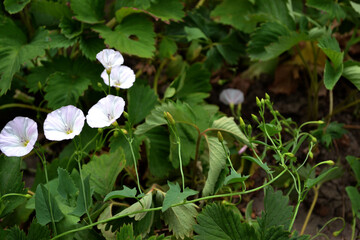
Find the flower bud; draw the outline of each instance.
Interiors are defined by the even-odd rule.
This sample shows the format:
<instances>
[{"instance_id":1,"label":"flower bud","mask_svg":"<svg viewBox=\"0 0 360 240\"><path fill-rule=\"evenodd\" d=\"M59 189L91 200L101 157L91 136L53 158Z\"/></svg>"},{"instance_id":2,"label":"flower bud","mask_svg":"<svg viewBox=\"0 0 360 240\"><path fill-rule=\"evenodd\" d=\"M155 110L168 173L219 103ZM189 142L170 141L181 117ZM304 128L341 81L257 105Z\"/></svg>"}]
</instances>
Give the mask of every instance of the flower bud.
<instances>
[{"instance_id":1,"label":"flower bud","mask_svg":"<svg viewBox=\"0 0 360 240\"><path fill-rule=\"evenodd\" d=\"M257 96L256 99L256 103L259 108L261 107L261 103L259 98Z\"/></svg>"},{"instance_id":2,"label":"flower bud","mask_svg":"<svg viewBox=\"0 0 360 240\"><path fill-rule=\"evenodd\" d=\"M120 130L122 131L124 135L128 134L127 130L123 129Z\"/></svg>"},{"instance_id":3,"label":"flower bud","mask_svg":"<svg viewBox=\"0 0 360 240\"><path fill-rule=\"evenodd\" d=\"M219 142L221 142L221 144L224 140L222 135L220 131L219 132L218 130L217 135Z\"/></svg>"},{"instance_id":4,"label":"flower bud","mask_svg":"<svg viewBox=\"0 0 360 240\"><path fill-rule=\"evenodd\" d=\"M98 128L98 133L100 133L100 135L103 131L103 129L102 128Z\"/></svg>"},{"instance_id":5,"label":"flower bud","mask_svg":"<svg viewBox=\"0 0 360 240\"><path fill-rule=\"evenodd\" d=\"M266 93L265 94L265 99L270 100L270 96Z\"/></svg>"},{"instance_id":6,"label":"flower bud","mask_svg":"<svg viewBox=\"0 0 360 240\"><path fill-rule=\"evenodd\" d=\"M309 156L312 160L313 158L313 154L310 150L309 155Z\"/></svg>"},{"instance_id":7,"label":"flower bud","mask_svg":"<svg viewBox=\"0 0 360 240\"><path fill-rule=\"evenodd\" d=\"M118 126L118 125L117 121L115 121L110 125L116 126L114 127Z\"/></svg>"},{"instance_id":8,"label":"flower bud","mask_svg":"<svg viewBox=\"0 0 360 240\"><path fill-rule=\"evenodd\" d=\"M166 117L167 119L171 125L175 125L175 121L172 116L169 112L166 112Z\"/></svg>"},{"instance_id":9,"label":"flower bud","mask_svg":"<svg viewBox=\"0 0 360 240\"><path fill-rule=\"evenodd\" d=\"M327 164L331 166L335 165L335 162L331 160L328 160L321 163L326 164Z\"/></svg>"},{"instance_id":10,"label":"flower bud","mask_svg":"<svg viewBox=\"0 0 360 240\"><path fill-rule=\"evenodd\" d=\"M42 89L42 84L39 80L37 84L39 89Z\"/></svg>"},{"instance_id":11,"label":"flower bud","mask_svg":"<svg viewBox=\"0 0 360 240\"><path fill-rule=\"evenodd\" d=\"M97 85L100 89L102 86L103 85L99 82L97 82Z\"/></svg>"},{"instance_id":12,"label":"flower bud","mask_svg":"<svg viewBox=\"0 0 360 240\"><path fill-rule=\"evenodd\" d=\"M247 126L249 135L252 133L252 126L250 124Z\"/></svg>"},{"instance_id":13,"label":"flower bud","mask_svg":"<svg viewBox=\"0 0 360 240\"><path fill-rule=\"evenodd\" d=\"M123 116L127 119L129 119L129 117L128 113L124 111L123 114Z\"/></svg>"},{"instance_id":14,"label":"flower bud","mask_svg":"<svg viewBox=\"0 0 360 240\"><path fill-rule=\"evenodd\" d=\"M116 137L119 135L119 131L114 131L113 136Z\"/></svg>"},{"instance_id":15,"label":"flower bud","mask_svg":"<svg viewBox=\"0 0 360 240\"><path fill-rule=\"evenodd\" d=\"M253 120L257 122L258 124L259 122L257 116L253 114L251 114Z\"/></svg>"},{"instance_id":16,"label":"flower bud","mask_svg":"<svg viewBox=\"0 0 360 240\"><path fill-rule=\"evenodd\" d=\"M317 142L317 138L313 137L315 136L310 136L312 142L315 143Z\"/></svg>"},{"instance_id":17,"label":"flower bud","mask_svg":"<svg viewBox=\"0 0 360 240\"><path fill-rule=\"evenodd\" d=\"M240 127L243 129L245 129L246 126L242 118L243 117L239 117Z\"/></svg>"}]
</instances>

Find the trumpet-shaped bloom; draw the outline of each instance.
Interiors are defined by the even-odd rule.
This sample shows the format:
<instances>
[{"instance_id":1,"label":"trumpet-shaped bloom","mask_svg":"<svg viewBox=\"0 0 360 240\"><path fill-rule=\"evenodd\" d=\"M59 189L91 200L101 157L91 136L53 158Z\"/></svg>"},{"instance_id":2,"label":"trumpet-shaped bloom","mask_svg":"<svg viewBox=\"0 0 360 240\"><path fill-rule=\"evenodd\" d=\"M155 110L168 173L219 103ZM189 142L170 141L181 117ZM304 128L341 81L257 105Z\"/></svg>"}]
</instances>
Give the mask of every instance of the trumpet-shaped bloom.
<instances>
[{"instance_id":1,"label":"trumpet-shaped bloom","mask_svg":"<svg viewBox=\"0 0 360 240\"><path fill-rule=\"evenodd\" d=\"M36 122L29 118L25 117L15 117L12 121L8 122L2 130L0 134L0 148L3 153L7 156L11 157L12 156L20 157L25 155L29 153L33 148L36 141L38 137L38 131Z\"/></svg>"},{"instance_id":2,"label":"trumpet-shaped bloom","mask_svg":"<svg viewBox=\"0 0 360 240\"><path fill-rule=\"evenodd\" d=\"M242 103L244 100L244 96L243 92L237 89L234 89L230 88L228 89L224 89L220 94L220 101L225 104L227 105L234 104L234 105Z\"/></svg>"},{"instance_id":3,"label":"trumpet-shaped bloom","mask_svg":"<svg viewBox=\"0 0 360 240\"><path fill-rule=\"evenodd\" d=\"M101 99L92 107L90 109L87 116L86 117L88 125L93 128L101 128L109 126L113 123L120 117L124 110L125 102L121 97L110 95L108 95L108 96Z\"/></svg>"},{"instance_id":4,"label":"trumpet-shaped bloom","mask_svg":"<svg viewBox=\"0 0 360 240\"><path fill-rule=\"evenodd\" d=\"M135 76L134 71L130 68L126 66L117 66L112 69L110 76L110 86L118 88L127 89L131 87L135 81ZM101 75L106 85L109 85L109 81L108 77L109 77L106 71L104 71Z\"/></svg>"},{"instance_id":5,"label":"trumpet-shaped bloom","mask_svg":"<svg viewBox=\"0 0 360 240\"><path fill-rule=\"evenodd\" d=\"M116 66L120 66L124 61L124 59L120 52L116 51L112 49L105 49L101 51L96 55L97 60L101 62L101 64L105 67L106 71L108 71L110 72L112 68Z\"/></svg>"},{"instance_id":6,"label":"trumpet-shaped bloom","mask_svg":"<svg viewBox=\"0 0 360 240\"><path fill-rule=\"evenodd\" d=\"M44 132L45 136L48 140L59 141L67 139L71 139L80 134L84 125L85 117L82 111L74 106L69 105L60 108L48 114L45 120L44 125Z\"/></svg>"}]
</instances>

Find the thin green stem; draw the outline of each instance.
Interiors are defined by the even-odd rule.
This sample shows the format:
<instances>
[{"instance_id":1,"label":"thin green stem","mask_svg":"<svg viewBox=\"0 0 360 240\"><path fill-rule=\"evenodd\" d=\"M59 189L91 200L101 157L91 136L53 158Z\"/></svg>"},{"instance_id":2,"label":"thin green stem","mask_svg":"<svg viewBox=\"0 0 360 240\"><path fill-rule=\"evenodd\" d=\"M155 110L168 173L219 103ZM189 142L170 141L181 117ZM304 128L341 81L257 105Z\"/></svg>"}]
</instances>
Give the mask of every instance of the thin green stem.
<instances>
[{"instance_id":1,"label":"thin green stem","mask_svg":"<svg viewBox=\"0 0 360 240\"><path fill-rule=\"evenodd\" d=\"M135 172L136 172L137 184L140 194L142 194L143 193L141 189L139 178L139 176L137 168L137 162L134 152L132 144L133 140L134 139L129 139L126 135L125 137L127 140L129 144L133 160L134 164Z\"/></svg>"},{"instance_id":2,"label":"thin green stem","mask_svg":"<svg viewBox=\"0 0 360 240\"><path fill-rule=\"evenodd\" d=\"M9 194L5 194L0 197L0 201L5 198L8 197L17 196L26 198L30 198L33 197L29 194L12 193L11 193L7 193Z\"/></svg>"},{"instance_id":3,"label":"thin green stem","mask_svg":"<svg viewBox=\"0 0 360 240\"><path fill-rule=\"evenodd\" d=\"M239 192L235 192L224 194L223 194L208 196L200 198L171 205L171 207L174 207L197 202L216 198L229 197L237 195L242 195L250 193L255 192L262 189L276 181L279 178L287 171L286 167L282 172L273 179L263 185L253 189L247 191ZM162 207L155 207L157 208L141 209L141 210L128 213L121 215L117 215L110 218L99 221L96 222L85 226L62 233L52 238L52 240L57 239L64 236L69 234L72 233L84 230L89 229L99 224L101 224L105 223L125 217L131 215L139 213L147 212L158 211L162 209Z\"/></svg>"},{"instance_id":4,"label":"thin green stem","mask_svg":"<svg viewBox=\"0 0 360 240\"><path fill-rule=\"evenodd\" d=\"M153 89L157 95L158 84L158 81L160 77L162 71L164 67L167 62L167 59L164 59L160 64L160 65L156 72L154 79L153 85Z\"/></svg>"},{"instance_id":5,"label":"thin green stem","mask_svg":"<svg viewBox=\"0 0 360 240\"><path fill-rule=\"evenodd\" d=\"M329 93L329 118L327 119L328 121L328 123L330 123L332 114L333 114L333 90L330 90Z\"/></svg>"},{"instance_id":6,"label":"thin green stem","mask_svg":"<svg viewBox=\"0 0 360 240\"><path fill-rule=\"evenodd\" d=\"M228 151L227 151L225 146L222 140L221 143L221 144L226 155L228 161L232 170L235 172L236 172L236 171L233 166L230 158L229 155Z\"/></svg>"},{"instance_id":7,"label":"thin green stem","mask_svg":"<svg viewBox=\"0 0 360 240\"><path fill-rule=\"evenodd\" d=\"M85 190L84 179L83 179L81 163L80 162L80 158L78 158L77 161L79 169L80 178L82 187L82 192L84 200L84 202L86 213L88 217L90 224L92 224L92 220L88 210L88 206Z\"/></svg>"},{"instance_id":8,"label":"thin green stem","mask_svg":"<svg viewBox=\"0 0 360 240\"><path fill-rule=\"evenodd\" d=\"M108 92L109 90L108 94L112 93L111 92L111 88L110 83L111 85L110 76L110 71L108 74Z\"/></svg>"},{"instance_id":9,"label":"thin green stem","mask_svg":"<svg viewBox=\"0 0 360 240\"><path fill-rule=\"evenodd\" d=\"M352 211L353 215L352 225L352 229L351 227L352 231L351 240L354 240L355 238L356 224L356 218L355 213L356 212Z\"/></svg>"},{"instance_id":10,"label":"thin green stem","mask_svg":"<svg viewBox=\"0 0 360 240\"><path fill-rule=\"evenodd\" d=\"M185 183L183 169L182 161L181 150L181 142L179 137L177 137L178 152L179 160L180 167L180 171L182 178L182 189L184 193L185 187Z\"/></svg>"},{"instance_id":11,"label":"thin green stem","mask_svg":"<svg viewBox=\"0 0 360 240\"><path fill-rule=\"evenodd\" d=\"M23 108L30 109L43 112L48 113L49 113L52 111L47 109L41 108L40 108L33 106L24 104L16 103L12 103L10 104L5 104L0 106L0 110L8 108L15 108L15 107L19 108Z\"/></svg>"},{"instance_id":12,"label":"thin green stem","mask_svg":"<svg viewBox=\"0 0 360 240\"><path fill-rule=\"evenodd\" d=\"M48 196L49 207L51 220L54 231L54 235L56 236L57 235L57 231L55 221L54 219L52 205L50 191L49 179L48 178L47 165L45 157L40 155L40 154L34 147L34 150L40 159L43 165L44 169L45 177L47 186Z\"/></svg>"}]
</instances>

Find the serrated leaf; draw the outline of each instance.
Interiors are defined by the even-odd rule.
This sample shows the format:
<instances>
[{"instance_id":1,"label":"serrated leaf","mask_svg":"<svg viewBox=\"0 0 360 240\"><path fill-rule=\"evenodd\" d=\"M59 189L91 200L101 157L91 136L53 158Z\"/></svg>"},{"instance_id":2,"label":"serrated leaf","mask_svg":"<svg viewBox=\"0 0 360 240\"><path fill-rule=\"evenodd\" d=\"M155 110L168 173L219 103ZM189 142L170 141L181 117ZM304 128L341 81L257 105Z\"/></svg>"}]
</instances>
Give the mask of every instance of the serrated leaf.
<instances>
[{"instance_id":1,"label":"serrated leaf","mask_svg":"<svg viewBox=\"0 0 360 240\"><path fill-rule=\"evenodd\" d=\"M235 65L240 57L240 56L245 54L245 43L242 44L242 41L238 33L234 31L235 32L232 32L227 36L219 41L215 46L215 47L221 55L224 60L228 63L232 65Z\"/></svg>"},{"instance_id":2,"label":"serrated leaf","mask_svg":"<svg viewBox=\"0 0 360 240\"><path fill-rule=\"evenodd\" d=\"M137 191L135 187L131 189L126 186L124 186L123 190L121 190L113 191L109 193L105 196L104 201L106 201L110 199L119 198L135 198L137 193Z\"/></svg>"},{"instance_id":3,"label":"serrated leaf","mask_svg":"<svg viewBox=\"0 0 360 240\"><path fill-rule=\"evenodd\" d=\"M88 36L82 36L80 39L79 46L81 51L84 56L90 60L95 60L96 58L96 54L100 52L104 47L104 40L99 38L97 35L90 35Z\"/></svg>"},{"instance_id":4,"label":"serrated leaf","mask_svg":"<svg viewBox=\"0 0 360 240\"><path fill-rule=\"evenodd\" d=\"M115 27L114 31L103 25L95 26L92 28L102 36L105 40L105 43L112 47L113 47L120 51L120 52L145 58L151 58L155 49L155 34L153 30L153 23L149 21L145 16L135 14L137 15L131 15L125 18L120 24Z\"/></svg>"},{"instance_id":5,"label":"serrated leaf","mask_svg":"<svg viewBox=\"0 0 360 240\"><path fill-rule=\"evenodd\" d=\"M87 23L91 24L98 23L102 21L104 16L104 12L105 0L71 0L71 8L73 11L77 20Z\"/></svg>"},{"instance_id":6,"label":"serrated leaf","mask_svg":"<svg viewBox=\"0 0 360 240\"><path fill-rule=\"evenodd\" d=\"M351 61L348 61L344 63L344 68L342 74L345 78L346 78L357 87L357 88L360 92L360 63Z\"/></svg>"},{"instance_id":7,"label":"serrated leaf","mask_svg":"<svg viewBox=\"0 0 360 240\"><path fill-rule=\"evenodd\" d=\"M344 54L340 49L339 44L336 39L330 36L330 35L326 35L320 39L319 40L318 46L329 58L334 65L335 70L336 69L340 67L341 64L342 66L344 55Z\"/></svg>"},{"instance_id":8,"label":"serrated leaf","mask_svg":"<svg viewBox=\"0 0 360 240\"><path fill-rule=\"evenodd\" d=\"M40 83L40 86L45 86L46 81L48 76L52 73L52 69L47 68L43 66L39 67L37 67L32 69L31 73L28 76L27 74L26 81L27 79L26 87L29 88L29 92L33 92L35 93L39 91L40 90L39 85Z\"/></svg>"},{"instance_id":9,"label":"serrated leaf","mask_svg":"<svg viewBox=\"0 0 360 240\"><path fill-rule=\"evenodd\" d=\"M125 166L125 157L122 149L118 149L114 152L109 154L103 154L99 156L94 155L91 160L88 164L83 165L83 172L84 176L90 175L90 181L91 185L94 189L94 191L102 195L106 195L112 190L116 180L119 174Z\"/></svg>"},{"instance_id":10,"label":"serrated leaf","mask_svg":"<svg viewBox=\"0 0 360 240\"><path fill-rule=\"evenodd\" d=\"M324 72L324 83L325 87L329 90L332 90L340 78L343 72L343 68L344 66L345 65L341 64L336 68L335 69L327 59L326 62Z\"/></svg>"},{"instance_id":11,"label":"serrated leaf","mask_svg":"<svg viewBox=\"0 0 360 240\"><path fill-rule=\"evenodd\" d=\"M88 176L83 180L83 184L81 183L81 179L79 179L79 191L77 199L77 203L76 207L70 214L75 216L80 217L85 213L87 209L89 209L92 204L92 192L90 188L90 176Z\"/></svg>"},{"instance_id":12,"label":"serrated leaf","mask_svg":"<svg viewBox=\"0 0 360 240\"><path fill-rule=\"evenodd\" d=\"M159 57L163 59L165 58L169 58L173 55L174 55L177 50L177 46L175 42L175 41L168 37L164 36L161 41L159 45Z\"/></svg>"},{"instance_id":13,"label":"serrated leaf","mask_svg":"<svg viewBox=\"0 0 360 240\"><path fill-rule=\"evenodd\" d=\"M69 173L64 169L59 167L57 170L59 183L57 190L61 196L65 199L66 199L67 203L71 206L75 204L75 197L78 190L75 185Z\"/></svg>"},{"instance_id":14,"label":"serrated leaf","mask_svg":"<svg viewBox=\"0 0 360 240\"><path fill-rule=\"evenodd\" d=\"M59 26L61 30L61 33L70 39L78 36L82 33L83 29L83 27L82 23L79 22L74 20L71 18L63 17L60 22Z\"/></svg>"},{"instance_id":15,"label":"serrated leaf","mask_svg":"<svg viewBox=\"0 0 360 240\"><path fill-rule=\"evenodd\" d=\"M7 236L6 234L7 240L26 240L26 236L24 231L23 233L22 229L21 231L18 226L16 226L12 227L8 232L7 230Z\"/></svg>"},{"instance_id":16,"label":"serrated leaf","mask_svg":"<svg viewBox=\"0 0 360 240\"><path fill-rule=\"evenodd\" d=\"M150 171L154 176L161 177L168 176L170 172L173 168L169 160L169 149L170 145L168 140L169 132L164 128L160 127L156 127L145 133L147 140L145 140L146 150L149 167Z\"/></svg>"},{"instance_id":17,"label":"serrated leaf","mask_svg":"<svg viewBox=\"0 0 360 240\"><path fill-rule=\"evenodd\" d=\"M11 19L4 17L0 17L0 57L2 60L0 64L0 88L1 90L0 95L4 94L9 90L11 86L11 82L14 74L20 70L21 65L31 60L36 57L40 56L45 55L45 49L49 46L48 44L47 31L42 29L38 31L32 40L29 43L26 36L22 31Z\"/></svg>"},{"instance_id":18,"label":"serrated leaf","mask_svg":"<svg viewBox=\"0 0 360 240\"><path fill-rule=\"evenodd\" d=\"M119 213L114 216L117 216L127 214L134 212L139 211L143 209L148 209L151 207L152 201L152 192L149 192L139 201L133 204L129 207L125 209ZM133 218L137 221L139 221L145 217L147 213L148 212L141 212L143 213L138 213L129 215L129 217ZM141 205L140 203L141 201Z\"/></svg>"},{"instance_id":19,"label":"serrated leaf","mask_svg":"<svg viewBox=\"0 0 360 240\"><path fill-rule=\"evenodd\" d=\"M262 213L261 217L258 221L263 233L270 227L283 225L285 229L288 229L291 219L293 215L292 211L293 207L289 205L289 198L283 195L281 191L274 191L272 187L266 189L264 201L264 210Z\"/></svg>"},{"instance_id":20,"label":"serrated leaf","mask_svg":"<svg viewBox=\"0 0 360 240\"><path fill-rule=\"evenodd\" d=\"M320 10L327 12L329 14L329 18L331 18L336 17L338 21L339 20L342 19L346 17L346 13L338 3L338 2L331 0L307 0L306 3L307 6L313 7Z\"/></svg>"},{"instance_id":21,"label":"serrated leaf","mask_svg":"<svg viewBox=\"0 0 360 240\"><path fill-rule=\"evenodd\" d=\"M164 112L169 112L176 121L195 123L195 116L191 109L191 107L187 104L179 101L175 103L176 102L169 101L155 107L151 112L146 118L144 123L140 125L136 128L135 133L137 135L143 134L150 130L154 128L162 125L166 125L168 123L164 117Z\"/></svg>"},{"instance_id":22,"label":"serrated leaf","mask_svg":"<svg viewBox=\"0 0 360 240\"><path fill-rule=\"evenodd\" d=\"M141 236L137 236L137 238L134 234L133 225L131 224L124 224L120 229L116 236L116 239L119 240L140 240L142 239Z\"/></svg>"},{"instance_id":23,"label":"serrated leaf","mask_svg":"<svg viewBox=\"0 0 360 240\"><path fill-rule=\"evenodd\" d=\"M217 5L215 9L211 12L211 17L217 22L231 25L237 29L246 33L250 33L254 30L256 26L256 22L251 20L248 16L255 11L254 7L255 6L248 1L238 0L225 0L218 5Z\"/></svg>"},{"instance_id":24,"label":"serrated leaf","mask_svg":"<svg viewBox=\"0 0 360 240\"><path fill-rule=\"evenodd\" d=\"M45 226L41 226L41 225L33 221L31 224L29 229L28 232L27 240L47 240L51 237L49 228Z\"/></svg>"},{"instance_id":25,"label":"serrated leaf","mask_svg":"<svg viewBox=\"0 0 360 240\"><path fill-rule=\"evenodd\" d=\"M231 174L225 178L224 185L226 185L234 183L241 183L245 181L250 177L248 176L243 176L240 174L236 172L232 169L231 170Z\"/></svg>"},{"instance_id":26,"label":"serrated leaf","mask_svg":"<svg viewBox=\"0 0 360 240\"><path fill-rule=\"evenodd\" d=\"M22 173L20 169L21 158L15 157L6 157L3 153L0 157L0 196L2 196L9 193L13 193L26 194L27 191L24 188L24 184L22 181ZM3 198L0 202L0 218L2 218L13 211L13 210L26 201L26 198L17 196L10 196Z\"/></svg>"},{"instance_id":27,"label":"serrated leaf","mask_svg":"<svg viewBox=\"0 0 360 240\"><path fill-rule=\"evenodd\" d=\"M223 168L224 169L226 165L226 155L222 146L217 137L214 137L210 136L205 138L207 143L209 154L209 170L208 174L203 191L202 195L204 196L208 196L214 194L215 185L220 174Z\"/></svg>"},{"instance_id":28,"label":"serrated leaf","mask_svg":"<svg viewBox=\"0 0 360 240\"><path fill-rule=\"evenodd\" d=\"M192 233L193 229L193 227L196 223L195 221L195 217L197 214L197 212L195 208L197 206L194 204L184 204L186 205L182 205L170 208L166 211L163 214L165 223L169 226L169 230L172 231L175 236L175 237L183 239L186 237L190 237Z\"/></svg>"},{"instance_id":29,"label":"serrated leaf","mask_svg":"<svg viewBox=\"0 0 360 240\"><path fill-rule=\"evenodd\" d=\"M357 182L360 183L360 158L353 156L346 156L346 159L355 175Z\"/></svg>"},{"instance_id":30,"label":"serrated leaf","mask_svg":"<svg viewBox=\"0 0 360 240\"><path fill-rule=\"evenodd\" d=\"M30 0L4 0L4 6L5 8L10 14L14 14L20 12L29 2L30 4Z\"/></svg>"},{"instance_id":31,"label":"serrated leaf","mask_svg":"<svg viewBox=\"0 0 360 240\"><path fill-rule=\"evenodd\" d=\"M140 84L133 84L135 85L131 87L128 92L128 107L129 121L130 121L132 125L138 124L140 122L145 119L145 118L150 112L154 107L157 102L157 97L153 89L146 85L147 86Z\"/></svg>"},{"instance_id":32,"label":"serrated leaf","mask_svg":"<svg viewBox=\"0 0 360 240\"><path fill-rule=\"evenodd\" d=\"M351 202L351 206L353 211L356 217L360 219L360 194L357 188L352 186L349 186L345 188L347 193L349 197Z\"/></svg>"},{"instance_id":33,"label":"serrated leaf","mask_svg":"<svg viewBox=\"0 0 360 240\"><path fill-rule=\"evenodd\" d=\"M34 22L37 26L51 26L58 25L60 22L61 18L66 17L71 17L72 14L70 8L66 6L66 2L57 2L45 0L33 0L31 3L30 13Z\"/></svg>"},{"instance_id":34,"label":"serrated leaf","mask_svg":"<svg viewBox=\"0 0 360 240\"><path fill-rule=\"evenodd\" d=\"M236 137L237 139L246 144L249 144L249 141L242 132L235 122L233 117L228 117L224 116L214 121L210 129L211 130L226 132Z\"/></svg>"},{"instance_id":35,"label":"serrated leaf","mask_svg":"<svg viewBox=\"0 0 360 240\"><path fill-rule=\"evenodd\" d=\"M37 222L41 225L43 226L52 221L52 219L51 215L53 216L54 222L58 222L63 219L64 215L63 214L59 208L57 203L52 195L50 195L51 207L50 209L50 204L48 196L48 191L44 186L43 184L39 184L36 189L35 202L35 206Z\"/></svg>"},{"instance_id":36,"label":"serrated leaf","mask_svg":"<svg viewBox=\"0 0 360 240\"><path fill-rule=\"evenodd\" d=\"M98 224L97 227L101 232L103 237L107 240L115 240L116 238L116 232L113 232L112 229L107 227L107 224L103 223L102 224ZM112 217L112 205L111 204L107 206L99 216L98 221L101 221Z\"/></svg>"},{"instance_id":37,"label":"serrated leaf","mask_svg":"<svg viewBox=\"0 0 360 240\"><path fill-rule=\"evenodd\" d=\"M88 87L91 83L89 79L81 76L70 75L65 73L59 72L55 72L48 77L48 85L45 89L46 93L44 98L48 101L48 107L52 109L56 109L66 105L76 105L78 99Z\"/></svg>"},{"instance_id":38,"label":"serrated leaf","mask_svg":"<svg viewBox=\"0 0 360 240\"><path fill-rule=\"evenodd\" d=\"M217 203L207 205L197 217L198 224L194 226L194 229L197 234L194 238L196 240L208 239L217 240L256 240L258 239L253 228L252 228L246 223L242 223L239 212L228 208L224 206Z\"/></svg>"},{"instance_id":39,"label":"serrated leaf","mask_svg":"<svg viewBox=\"0 0 360 240\"><path fill-rule=\"evenodd\" d=\"M166 22L171 20L175 21L179 21L183 18L185 14L183 10L184 6L181 1L177 0L157 0L155 1L151 1L151 5L150 6L147 10L148 11L152 14L161 19L161 20Z\"/></svg>"},{"instance_id":40,"label":"serrated leaf","mask_svg":"<svg viewBox=\"0 0 360 240\"><path fill-rule=\"evenodd\" d=\"M166 193L165 197L163 202L162 211L163 212L170 208L173 204L181 203L182 201L186 200L187 197L194 195L198 193L199 192L188 188L185 188L183 192L181 192L180 187L178 183L174 184L168 181L169 189Z\"/></svg>"}]
</instances>

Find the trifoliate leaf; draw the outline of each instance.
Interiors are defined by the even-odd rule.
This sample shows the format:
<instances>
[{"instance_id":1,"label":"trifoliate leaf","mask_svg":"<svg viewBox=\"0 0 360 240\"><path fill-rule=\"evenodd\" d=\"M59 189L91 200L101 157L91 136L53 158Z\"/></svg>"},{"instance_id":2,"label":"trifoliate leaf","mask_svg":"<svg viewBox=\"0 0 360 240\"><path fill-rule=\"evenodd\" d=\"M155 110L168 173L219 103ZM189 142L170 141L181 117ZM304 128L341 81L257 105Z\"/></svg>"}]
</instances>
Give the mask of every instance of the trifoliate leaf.
<instances>
[{"instance_id":1,"label":"trifoliate leaf","mask_svg":"<svg viewBox=\"0 0 360 240\"><path fill-rule=\"evenodd\" d=\"M135 83L134 86L131 87L128 92L128 108L129 120L133 126L134 125L140 123L150 112L154 107L157 101L157 97L153 89L146 85L138 84Z\"/></svg>"},{"instance_id":2,"label":"trifoliate leaf","mask_svg":"<svg viewBox=\"0 0 360 240\"><path fill-rule=\"evenodd\" d=\"M183 18L185 14L183 10L184 6L180 0L158 0L154 1L151 1L150 9L148 7L147 11L159 18L163 21L171 21L169 20L179 21Z\"/></svg>"},{"instance_id":3,"label":"trifoliate leaf","mask_svg":"<svg viewBox=\"0 0 360 240\"><path fill-rule=\"evenodd\" d=\"M16 0L4 0L4 6L7 11L11 14L14 14L20 12L29 2L30 4L30 0L20 0L22 1Z\"/></svg>"},{"instance_id":4,"label":"trifoliate leaf","mask_svg":"<svg viewBox=\"0 0 360 240\"><path fill-rule=\"evenodd\" d=\"M234 183L241 183L245 181L246 181L247 178L249 178L249 176L243 176L240 174L231 169L231 174L225 178L224 185L226 185Z\"/></svg>"},{"instance_id":5,"label":"trifoliate leaf","mask_svg":"<svg viewBox=\"0 0 360 240\"><path fill-rule=\"evenodd\" d=\"M113 191L109 193L105 196L104 201L106 201L110 199L119 198L135 198L137 193L136 187L131 189L126 186L124 186L123 190L121 190Z\"/></svg>"},{"instance_id":6,"label":"trifoliate leaf","mask_svg":"<svg viewBox=\"0 0 360 240\"><path fill-rule=\"evenodd\" d=\"M122 52L130 55L134 55L145 58L151 58L155 49L155 34L153 30L153 23L146 18L146 17L142 15L135 14L127 17L118 25L115 27L114 31L103 25L95 26L92 28L102 36L105 40L105 43L112 47L113 47Z\"/></svg>"},{"instance_id":7,"label":"trifoliate leaf","mask_svg":"<svg viewBox=\"0 0 360 240\"><path fill-rule=\"evenodd\" d=\"M83 181L83 183L81 183L81 179L79 179L79 187L80 185L77 201L77 205L76 207L70 214L75 216L80 217L89 209L92 204L92 192L90 188L90 176L87 176Z\"/></svg>"},{"instance_id":8,"label":"trifoliate leaf","mask_svg":"<svg viewBox=\"0 0 360 240\"><path fill-rule=\"evenodd\" d=\"M269 228L273 226L278 226L283 225L285 229L288 229L291 219L293 215L292 211L293 207L289 205L289 198L283 195L281 191L275 191L270 187L266 189L264 201L264 210L262 213L261 217L258 221L261 229L264 232Z\"/></svg>"},{"instance_id":9,"label":"trifoliate leaf","mask_svg":"<svg viewBox=\"0 0 360 240\"><path fill-rule=\"evenodd\" d=\"M43 184L39 184L36 189L35 202L36 217L39 224L43 226L47 224L48 223L52 222L52 218L53 216L54 222L59 222L64 216L60 209L59 208L57 203L52 195L50 195L51 207L50 209L50 205L48 191L44 186Z\"/></svg>"},{"instance_id":10,"label":"trifoliate leaf","mask_svg":"<svg viewBox=\"0 0 360 240\"><path fill-rule=\"evenodd\" d=\"M119 174L125 166L125 161L124 154L122 149L118 149L118 150L112 153L108 154L103 154L99 156L94 155L91 160L88 164L83 165L83 172L84 176L90 175L90 181L91 185L94 189L94 191L102 195L106 195L112 190L116 180ZM101 171L98 170L101 169Z\"/></svg>"},{"instance_id":11,"label":"trifoliate leaf","mask_svg":"<svg viewBox=\"0 0 360 240\"><path fill-rule=\"evenodd\" d=\"M104 12L105 0L71 0L71 8L73 11L77 20L87 23L91 24L98 23L102 21L104 16Z\"/></svg>"},{"instance_id":12,"label":"trifoliate leaf","mask_svg":"<svg viewBox=\"0 0 360 240\"><path fill-rule=\"evenodd\" d=\"M258 239L255 233L255 230L246 223L241 222L240 214L237 210L233 210L217 203L213 203L206 206L198 216L197 219L198 224L194 226L194 229L197 234L194 238L196 240L208 239L217 240L256 240Z\"/></svg>"},{"instance_id":13,"label":"trifoliate leaf","mask_svg":"<svg viewBox=\"0 0 360 240\"><path fill-rule=\"evenodd\" d=\"M209 153L209 170L208 174L203 191L202 195L204 196L208 196L214 194L215 186L218 178L222 170L225 168L226 164L226 155L222 146L217 137L216 137L208 136L210 137L206 137L206 141Z\"/></svg>"},{"instance_id":14,"label":"trifoliate leaf","mask_svg":"<svg viewBox=\"0 0 360 240\"><path fill-rule=\"evenodd\" d=\"M131 213L134 212L139 211L143 209L148 209L151 207L152 201L152 194L153 193L149 192L139 201L135 203L129 207L125 209L119 213L114 216L118 216ZM143 213L138 213L129 215L129 217L133 218L137 221L139 221L145 217L147 213L148 212L141 212ZM141 205L140 203L141 201Z\"/></svg>"},{"instance_id":15,"label":"trifoliate leaf","mask_svg":"<svg viewBox=\"0 0 360 240\"><path fill-rule=\"evenodd\" d=\"M178 183L174 184L170 182L168 182L168 184L170 188L166 193L163 203L162 210L162 212L166 211L171 205L183 202L188 197L194 195L198 193L199 192L188 188L185 188L183 192L181 192L180 187Z\"/></svg>"},{"instance_id":16,"label":"trifoliate leaf","mask_svg":"<svg viewBox=\"0 0 360 240\"><path fill-rule=\"evenodd\" d=\"M190 237L192 235L193 227L196 224L195 217L197 214L197 212L195 208L197 206L194 204L184 204L186 205L182 205L170 208L166 211L163 214L165 223L169 226L169 230L172 231L175 236L175 237L183 239L186 237Z\"/></svg>"},{"instance_id":17,"label":"trifoliate leaf","mask_svg":"<svg viewBox=\"0 0 360 240\"><path fill-rule=\"evenodd\" d=\"M22 173L20 170L21 163L21 158L15 157L6 157L3 153L0 157L0 196L2 196L9 193L13 193L26 194L27 191L24 188L24 184L22 181ZM13 210L26 201L26 197L16 196L3 197L0 201L0 218L2 218L13 211Z\"/></svg>"}]
</instances>

